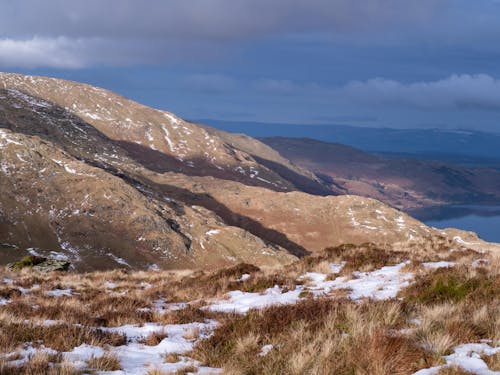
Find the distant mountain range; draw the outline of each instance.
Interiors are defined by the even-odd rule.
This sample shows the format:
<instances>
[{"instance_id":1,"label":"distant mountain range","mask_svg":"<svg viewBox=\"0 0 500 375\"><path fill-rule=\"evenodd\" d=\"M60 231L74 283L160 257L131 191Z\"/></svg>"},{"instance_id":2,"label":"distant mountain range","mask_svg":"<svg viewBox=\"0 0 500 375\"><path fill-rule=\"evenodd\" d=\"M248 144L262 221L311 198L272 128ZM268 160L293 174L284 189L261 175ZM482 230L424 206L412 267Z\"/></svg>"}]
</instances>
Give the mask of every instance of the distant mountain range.
<instances>
[{"instance_id":1,"label":"distant mountain range","mask_svg":"<svg viewBox=\"0 0 500 375\"><path fill-rule=\"evenodd\" d=\"M375 128L338 125L307 125L230 121L204 119L198 121L227 131L246 134L252 137L277 137L311 138L326 142L332 142L348 145L369 152L382 153L387 157L400 158L404 157L409 158L427 160L436 160L472 166L490 166L500 168L500 134L466 130L414 129Z\"/></svg>"},{"instance_id":2,"label":"distant mountain range","mask_svg":"<svg viewBox=\"0 0 500 375\"><path fill-rule=\"evenodd\" d=\"M306 138L270 137L259 139L279 152L283 156L299 166L312 171L335 191L341 191L345 194L353 194L375 198L393 206L409 211L425 207L456 204L500 204L500 170L489 168L473 168L443 162L418 160L406 158L388 158L378 154L371 154L349 146Z\"/></svg>"}]
</instances>

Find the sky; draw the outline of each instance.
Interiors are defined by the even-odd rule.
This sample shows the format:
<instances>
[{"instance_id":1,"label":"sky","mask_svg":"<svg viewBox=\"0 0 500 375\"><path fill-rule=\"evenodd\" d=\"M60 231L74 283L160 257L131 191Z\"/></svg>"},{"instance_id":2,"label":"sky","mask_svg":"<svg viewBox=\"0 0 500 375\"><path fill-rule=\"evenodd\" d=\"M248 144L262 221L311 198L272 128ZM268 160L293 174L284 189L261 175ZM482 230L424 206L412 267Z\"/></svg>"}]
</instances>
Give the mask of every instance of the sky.
<instances>
[{"instance_id":1,"label":"sky","mask_svg":"<svg viewBox=\"0 0 500 375\"><path fill-rule=\"evenodd\" d=\"M0 5L0 71L52 76L84 82L106 88L153 107L169 110L187 119L206 119L309 124L339 124L376 127L473 129L500 132L500 0L141 0L92 0L80 1L54 0L1 0Z\"/></svg>"}]
</instances>

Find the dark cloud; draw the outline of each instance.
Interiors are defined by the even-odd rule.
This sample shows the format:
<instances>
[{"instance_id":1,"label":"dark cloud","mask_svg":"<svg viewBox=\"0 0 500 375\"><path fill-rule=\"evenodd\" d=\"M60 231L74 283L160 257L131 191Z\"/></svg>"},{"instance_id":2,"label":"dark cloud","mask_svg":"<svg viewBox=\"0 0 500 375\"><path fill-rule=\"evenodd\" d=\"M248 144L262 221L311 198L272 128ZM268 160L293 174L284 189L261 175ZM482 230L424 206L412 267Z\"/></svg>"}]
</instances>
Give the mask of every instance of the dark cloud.
<instances>
[{"instance_id":1,"label":"dark cloud","mask_svg":"<svg viewBox=\"0 0 500 375\"><path fill-rule=\"evenodd\" d=\"M384 30L391 26L418 24L429 21L430 17L435 16L445 0L420 0L416 3L397 0L372 0L364 2L356 2L349 0L188 0L87 0L83 2L70 2L63 0L5 0L0 5L0 66L16 66L31 67L42 66L75 68L103 64L114 65L168 62L176 61L195 56L209 57L228 44L233 44L274 35L282 35L323 32L349 35ZM62 59L54 61L59 54Z\"/></svg>"},{"instance_id":2,"label":"dark cloud","mask_svg":"<svg viewBox=\"0 0 500 375\"><path fill-rule=\"evenodd\" d=\"M349 0L191 0L87 0L83 2L69 2L65 0L4 0L0 6L0 34L12 37L28 38L33 35L57 37L57 36L101 38L130 37L183 38L190 37L231 39L280 32L297 32L317 30L365 30L385 26L389 23L405 23L415 21L427 21L429 16L435 13L445 1L441 0L421 0L417 2L396 0L371 0L360 2Z\"/></svg>"},{"instance_id":3,"label":"dark cloud","mask_svg":"<svg viewBox=\"0 0 500 375\"><path fill-rule=\"evenodd\" d=\"M26 73L58 76L107 87L150 105L165 108L190 118L211 117L251 119L281 122L335 122L402 127L438 124L454 127L498 127L500 119L500 43L500 2L495 0L210 0L88 0L79 2L63 0L1 0L0 5L0 68Z\"/></svg>"}]
</instances>

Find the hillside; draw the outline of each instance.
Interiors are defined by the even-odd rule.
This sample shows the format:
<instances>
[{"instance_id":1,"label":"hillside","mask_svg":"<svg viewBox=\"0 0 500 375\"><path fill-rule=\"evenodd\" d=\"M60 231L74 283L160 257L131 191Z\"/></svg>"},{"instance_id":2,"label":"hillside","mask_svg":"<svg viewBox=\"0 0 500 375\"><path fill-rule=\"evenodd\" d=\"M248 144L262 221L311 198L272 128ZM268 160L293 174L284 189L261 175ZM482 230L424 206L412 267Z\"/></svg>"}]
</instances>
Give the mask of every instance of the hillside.
<instances>
[{"instance_id":1,"label":"hillside","mask_svg":"<svg viewBox=\"0 0 500 375\"><path fill-rule=\"evenodd\" d=\"M421 161L411 159L385 158L379 155L371 154L349 146L304 138L273 137L260 139L265 143L296 164L312 171L335 189L347 193L375 198L397 208L408 210L425 207L449 204L498 204L500 200L500 171L489 168L470 168L441 162Z\"/></svg>"},{"instance_id":2,"label":"hillside","mask_svg":"<svg viewBox=\"0 0 500 375\"><path fill-rule=\"evenodd\" d=\"M262 269L248 263L215 271L178 272L155 270L144 272L126 272L120 270L82 274L66 273L44 274L30 272L14 273L0 267L0 373L6 375L116 374L157 375L194 373L203 374L392 374L457 374L494 375L500 370L500 342L498 253L484 253L444 245L428 251L397 252L370 244L360 246L348 245L329 248L288 265L270 269Z\"/></svg>"},{"instance_id":3,"label":"hillside","mask_svg":"<svg viewBox=\"0 0 500 375\"><path fill-rule=\"evenodd\" d=\"M29 253L69 259L78 271L122 267L134 269L158 268L216 268L249 261L259 266L275 266L292 262L299 257L342 243L359 244L370 241L409 251L415 246L431 248L441 243L461 245L465 242L476 249L493 248L470 233L440 232L374 200L354 196L320 197L298 191L322 186L314 176L256 140L220 132L187 122L170 113L149 108L107 91L78 83L48 78L24 76L2 73L0 77L0 250L4 264Z\"/></svg>"}]
</instances>

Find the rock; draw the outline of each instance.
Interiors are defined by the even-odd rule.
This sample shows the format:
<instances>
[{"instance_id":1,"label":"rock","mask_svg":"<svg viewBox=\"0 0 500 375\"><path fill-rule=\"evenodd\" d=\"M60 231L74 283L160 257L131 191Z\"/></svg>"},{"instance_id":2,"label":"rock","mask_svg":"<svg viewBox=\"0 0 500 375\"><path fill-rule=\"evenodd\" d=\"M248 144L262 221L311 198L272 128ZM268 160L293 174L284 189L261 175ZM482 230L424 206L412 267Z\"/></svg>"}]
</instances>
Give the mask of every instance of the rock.
<instances>
[{"instance_id":1,"label":"rock","mask_svg":"<svg viewBox=\"0 0 500 375\"><path fill-rule=\"evenodd\" d=\"M19 261L14 263L8 264L8 268L14 271L16 271L20 270L24 268L31 268L44 262L48 259L40 256L29 255L24 257L20 260Z\"/></svg>"},{"instance_id":2,"label":"rock","mask_svg":"<svg viewBox=\"0 0 500 375\"><path fill-rule=\"evenodd\" d=\"M19 261L8 265L8 268L14 271L18 271L24 268L30 268L37 271L45 273L60 271L67 271L71 263L67 261L63 260L59 260L42 257L38 256L30 255L26 256Z\"/></svg>"},{"instance_id":3,"label":"rock","mask_svg":"<svg viewBox=\"0 0 500 375\"><path fill-rule=\"evenodd\" d=\"M40 272L47 273L59 271L62 272L68 271L69 268L71 264L69 261L62 260L48 259L47 260L33 267L34 270L36 270Z\"/></svg>"}]
</instances>

